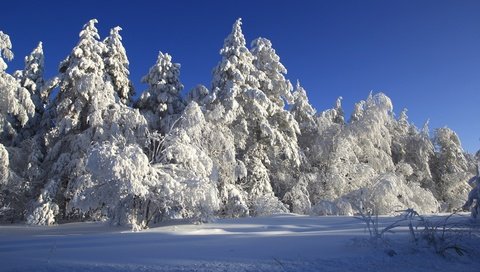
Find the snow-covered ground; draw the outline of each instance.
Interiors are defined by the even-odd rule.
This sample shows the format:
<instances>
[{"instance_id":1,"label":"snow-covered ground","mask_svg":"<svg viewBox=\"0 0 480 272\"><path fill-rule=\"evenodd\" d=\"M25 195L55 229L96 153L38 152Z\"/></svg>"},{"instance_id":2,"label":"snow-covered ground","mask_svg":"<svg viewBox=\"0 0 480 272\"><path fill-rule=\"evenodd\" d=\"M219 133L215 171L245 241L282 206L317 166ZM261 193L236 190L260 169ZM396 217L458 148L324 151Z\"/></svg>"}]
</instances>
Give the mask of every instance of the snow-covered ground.
<instances>
[{"instance_id":1,"label":"snow-covered ground","mask_svg":"<svg viewBox=\"0 0 480 272\"><path fill-rule=\"evenodd\" d=\"M479 240L475 241L477 236L469 236L470 243L463 245L469 252L461 257L453 252L443 257L434 253L432 248L425 245L416 247L409 237L407 228L402 228L396 233L387 235L387 243L376 247L368 242L368 234L362 221L352 217L316 217L285 214L267 217L228 219L220 219L213 223L196 225L182 222L172 222L141 232L132 232L128 229L108 226L101 223L74 223L48 227L35 227L20 225L8 225L0 226L0 271L388 271L480 271ZM395 221L395 217L381 217L379 221L381 226L386 226ZM453 220L460 222L468 222L468 216L457 216ZM443 220L441 216L430 220Z\"/></svg>"}]
</instances>

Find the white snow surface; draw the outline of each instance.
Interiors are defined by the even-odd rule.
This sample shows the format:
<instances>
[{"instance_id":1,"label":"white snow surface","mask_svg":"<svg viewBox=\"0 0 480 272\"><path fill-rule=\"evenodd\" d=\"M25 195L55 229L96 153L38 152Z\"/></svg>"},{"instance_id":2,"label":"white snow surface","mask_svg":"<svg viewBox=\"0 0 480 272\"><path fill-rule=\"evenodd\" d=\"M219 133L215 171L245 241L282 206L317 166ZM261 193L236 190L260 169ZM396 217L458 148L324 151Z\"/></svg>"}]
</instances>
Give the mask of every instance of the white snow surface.
<instances>
[{"instance_id":1,"label":"white snow surface","mask_svg":"<svg viewBox=\"0 0 480 272\"><path fill-rule=\"evenodd\" d=\"M376 247L368 242L368 235L363 222L353 217L343 216L329 216L323 217L280 214L275 216L232 219L220 219L213 223L195 225L182 221L171 221L145 231L133 232L124 227L113 227L99 222L66 224L47 227L43 226L8 225L0 226L0 271L388 271L479 271L480 264L478 240L473 242L474 247L464 256L450 254L444 257L434 253L431 248L416 246L409 239L406 227L395 233L387 235L388 247L394 250L395 255L389 256L387 247ZM380 226L385 226L395 221L395 217L379 217ZM471 220L466 216L455 216L454 220L465 221ZM444 220L443 216L431 216L431 220Z\"/></svg>"}]
</instances>

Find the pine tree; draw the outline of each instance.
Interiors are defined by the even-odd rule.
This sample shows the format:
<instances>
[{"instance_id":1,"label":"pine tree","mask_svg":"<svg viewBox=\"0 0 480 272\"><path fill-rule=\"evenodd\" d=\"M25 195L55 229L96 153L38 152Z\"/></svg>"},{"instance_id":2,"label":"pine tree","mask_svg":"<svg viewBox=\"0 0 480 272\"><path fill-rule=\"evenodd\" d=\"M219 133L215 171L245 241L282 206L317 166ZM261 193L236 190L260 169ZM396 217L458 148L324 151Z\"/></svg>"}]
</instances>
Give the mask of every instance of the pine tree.
<instances>
[{"instance_id":1,"label":"pine tree","mask_svg":"<svg viewBox=\"0 0 480 272\"><path fill-rule=\"evenodd\" d=\"M123 154L129 150L141 151L146 145L146 121L140 114L138 110L134 110L121 103L112 85L110 76L106 73L103 58L106 46L100 40L95 24L98 22L94 19L88 22L80 33L80 40L66 60L61 63L59 81L60 91L53 104L54 114L54 125L49 131L46 138L46 147L49 151L42 164L42 168L47 170L41 181L42 186L36 190L37 200L28 218L28 222L32 224L41 224L54 222L52 216L65 219L80 217L92 217L101 210L92 208L86 211L78 200L78 196L85 195L92 184L100 184L103 180L93 179L86 165L91 154L89 146L109 141L118 146L119 154Z\"/></svg>"},{"instance_id":2,"label":"pine tree","mask_svg":"<svg viewBox=\"0 0 480 272\"><path fill-rule=\"evenodd\" d=\"M300 131L300 135L298 135L298 144L301 150L306 157L306 162L302 162L307 165L309 162L313 162L312 158L316 143L319 139L318 138L318 130L315 118L316 111L313 107L309 102L305 89L301 86L298 80L296 86L294 93L293 92L294 102L290 109L291 114L292 114L299 126Z\"/></svg>"},{"instance_id":3,"label":"pine tree","mask_svg":"<svg viewBox=\"0 0 480 272\"><path fill-rule=\"evenodd\" d=\"M259 72L258 75L260 88L268 97L273 103L277 104L280 108L284 108L284 99L289 104L293 103L292 86L289 80L286 79L284 75L287 74L287 70L280 61L280 58L272 47L272 43L268 39L262 38L257 38L252 43L252 47L251 51L254 58L253 63Z\"/></svg>"},{"instance_id":4,"label":"pine tree","mask_svg":"<svg viewBox=\"0 0 480 272\"><path fill-rule=\"evenodd\" d=\"M238 93L247 89L259 87L256 68L253 63L254 57L246 46L246 41L241 28L242 22L240 17L234 24L231 32L224 41L223 47L220 51L222 59L218 65L214 68L212 86L212 90L218 93L218 97L224 101L229 103L227 109L234 109L234 102L232 100Z\"/></svg>"},{"instance_id":5,"label":"pine tree","mask_svg":"<svg viewBox=\"0 0 480 272\"><path fill-rule=\"evenodd\" d=\"M172 127L174 123L182 112L185 106L185 104L180 94L183 88L179 78L180 74L180 64L176 63L172 63L172 57L168 54L159 53L156 64L150 68L149 73L142 78L142 82L148 84L149 88L142 93L136 105L142 112L147 120L151 129L160 131L162 134L166 134Z\"/></svg>"},{"instance_id":6,"label":"pine tree","mask_svg":"<svg viewBox=\"0 0 480 272\"><path fill-rule=\"evenodd\" d=\"M275 195L261 200L263 206L277 207L278 198L282 196L295 185L294 174L300 163L296 134L300 132L294 117L284 109L283 99L291 100L291 84L283 77L286 71L272 48L270 42L265 39L258 39L254 44L254 49L258 57L254 56L245 46L246 42L241 29L241 19L234 23L231 34L225 39L224 45L220 52L222 59L214 70L214 75L212 84L214 100L209 106L209 110L222 116L222 121L231 131L234 137L236 158L247 168L247 174L244 189L248 193L255 187L269 188L265 186L267 180ZM266 157L270 162L261 173L268 173L268 178L256 178L256 172L250 162L266 161ZM255 200L251 199L251 204L259 208ZM251 212L256 213L255 208ZM267 68L270 64L272 69Z\"/></svg>"},{"instance_id":7,"label":"pine tree","mask_svg":"<svg viewBox=\"0 0 480 272\"><path fill-rule=\"evenodd\" d=\"M38 46L31 52L31 54L25 57L25 68L21 71L16 71L15 76L22 86L23 87L28 90L35 106L35 115L31 118L22 131L24 135L17 140L20 141L33 135L41 130L41 123L43 114L48 101L48 88L44 88L45 84L44 75L44 58L42 42L39 42Z\"/></svg>"},{"instance_id":8,"label":"pine tree","mask_svg":"<svg viewBox=\"0 0 480 272\"><path fill-rule=\"evenodd\" d=\"M121 102L128 105L131 101L131 99L134 94L134 90L132 82L129 79L129 61L127 57L125 49L122 43L122 38L119 32L123 29L118 26L110 29L110 34L104 41L106 48L104 55L105 68L112 81L114 89L121 100Z\"/></svg>"},{"instance_id":9,"label":"pine tree","mask_svg":"<svg viewBox=\"0 0 480 272\"><path fill-rule=\"evenodd\" d=\"M103 56L106 50L105 44L100 41L100 37L97 29L94 25L98 22L95 18L86 23L80 33L80 40L66 60L61 63L60 68L61 77L60 82L60 91L55 101L56 111L56 124L60 133L64 134L72 130L83 130L97 122L101 122L94 113L115 102L116 96L112 85L105 72L105 65L103 60Z\"/></svg>"},{"instance_id":10,"label":"pine tree","mask_svg":"<svg viewBox=\"0 0 480 272\"><path fill-rule=\"evenodd\" d=\"M35 110L35 106L27 89L23 88L19 82L12 76L5 71L8 67L4 59L4 58L8 61L13 60L13 54L11 50L12 46L9 36L0 31L0 126L2 129L0 136L0 141L4 144L9 145L13 144L13 141L20 130L27 124L28 120L34 116Z\"/></svg>"}]
</instances>

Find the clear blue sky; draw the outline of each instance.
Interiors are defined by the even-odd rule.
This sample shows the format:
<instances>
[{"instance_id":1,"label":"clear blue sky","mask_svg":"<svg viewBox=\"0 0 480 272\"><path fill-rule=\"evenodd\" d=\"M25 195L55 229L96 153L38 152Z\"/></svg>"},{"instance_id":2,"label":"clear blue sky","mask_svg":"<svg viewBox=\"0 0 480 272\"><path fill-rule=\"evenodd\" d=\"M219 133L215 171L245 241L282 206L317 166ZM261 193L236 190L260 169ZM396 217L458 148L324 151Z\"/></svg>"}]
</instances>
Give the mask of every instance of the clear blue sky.
<instances>
[{"instance_id":1,"label":"clear blue sky","mask_svg":"<svg viewBox=\"0 0 480 272\"><path fill-rule=\"evenodd\" d=\"M420 127L430 117L430 128L447 126L457 131L466 150L472 152L480 148L480 1L405 0L391 1L157 1L69 1L28 1L9 1L1 4L0 29L10 35L16 57L9 67L10 72L23 66L23 57L35 47L38 41L43 41L46 56L47 76L53 76L60 61L67 56L78 40L78 34L83 24L93 17L99 20L98 28L103 39L111 28L118 25L123 28L122 34L130 61L131 76L138 94L146 88L139 80L154 63L159 50L170 53L175 61L182 64L181 78L187 90L200 83L210 86L212 69L220 59L218 52L237 17L243 17L243 30L248 42L260 36L270 39L288 70L288 78L295 82L298 78L306 89L313 105L320 111L333 106L337 96L344 96L344 109L349 114L355 102L366 98L370 91L384 92L391 97L397 114L406 106L410 120Z\"/></svg>"}]
</instances>

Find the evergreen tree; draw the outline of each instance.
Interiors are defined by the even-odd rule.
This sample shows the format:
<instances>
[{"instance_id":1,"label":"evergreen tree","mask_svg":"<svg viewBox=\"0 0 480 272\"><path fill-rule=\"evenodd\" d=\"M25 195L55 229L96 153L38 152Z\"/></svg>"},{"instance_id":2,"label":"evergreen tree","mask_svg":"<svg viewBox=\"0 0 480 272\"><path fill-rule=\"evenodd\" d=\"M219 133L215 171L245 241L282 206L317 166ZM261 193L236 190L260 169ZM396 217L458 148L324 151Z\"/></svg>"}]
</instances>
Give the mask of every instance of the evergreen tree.
<instances>
[{"instance_id":1,"label":"evergreen tree","mask_svg":"<svg viewBox=\"0 0 480 272\"><path fill-rule=\"evenodd\" d=\"M136 105L142 112L147 120L151 129L160 131L162 134L166 134L172 127L174 123L182 112L185 106L185 104L180 94L183 88L179 78L180 72L180 64L176 63L172 63L172 57L168 54L159 53L157 61L150 69L149 73L142 78L142 82L148 84L149 88L142 93Z\"/></svg>"},{"instance_id":2,"label":"evergreen tree","mask_svg":"<svg viewBox=\"0 0 480 272\"><path fill-rule=\"evenodd\" d=\"M110 34L104 41L106 48L104 55L105 68L112 81L114 89L123 104L130 104L132 96L134 95L134 90L132 82L129 79L129 61L127 57L125 49L122 43L122 38L119 32L123 29L118 26L110 29Z\"/></svg>"},{"instance_id":3,"label":"evergreen tree","mask_svg":"<svg viewBox=\"0 0 480 272\"><path fill-rule=\"evenodd\" d=\"M35 114L29 121L26 126L22 131L23 135L16 140L19 141L34 135L42 130L41 125L42 117L48 102L48 88L45 88L45 81L43 76L44 72L44 58L42 42L39 42L38 46L31 52L31 54L25 57L25 68L21 71L16 71L15 76L22 86L29 92L35 107Z\"/></svg>"},{"instance_id":4,"label":"evergreen tree","mask_svg":"<svg viewBox=\"0 0 480 272\"><path fill-rule=\"evenodd\" d=\"M265 39L258 39L253 46L258 58L253 55L245 46L246 42L241 29L241 19L234 23L231 34L225 39L224 45L220 52L222 59L214 70L213 87L215 99L208 108L214 113L222 114L224 123L232 132L234 137L236 158L247 167L247 175L244 181L244 191L249 192L258 186L268 191L269 187L264 184L269 183L276 197L264 199L262 206L277 207L277 197L281 197L292 188L295 182L293 176L300 162L296 136L299 131L298 125L292 115L283 108L283 99L291 99L291 85L284 77L285 68L278 62L279 58L271 47L271 43ZM263 161L263 168L254 169L251 162ZM257 175L258 170L262 173L268 173L268 179L263 175ZM281 90L275 89L271 86L284 88ZM250 198L252 205L257 202ZM272 65L273 69L267 67ZM257 213L253 208L252 212ZM261 171L257 169L265 169Z\"/></svg>"},{"instance_id":5,"label":"evergreen tree","mask_svg":"<svg viewBox=\"0 0 480 272\"><path fill-rule=\"evenodd\" d=\"M260 88L268 97L273 103L277 104L280 108L284 108L284 100L290 104L293 103L292 86L289 80L286 79L284 75L287 74L287 70L280 61L280 58L272 47L272 43L268 39L262 38L257 38L252 43L252 47L251 51L254 58L253 64L259 70L258 77Z\"/></svg>"},{"instance_id":6,"label":"evergreen tree","mask_svg":"<svg viewBox=\"0 0 480 272\"><path fill-rule=\"evenodd\" d=\"M115 102L116 96L112 85L105 72L105 64L103 60L103 56L106 50L105 44L100 41L100 37L97 29L95 25L98 21L92 18L84 27L80 34L80 40L66 60L61 63L60 68L61 77L60 82L60 90L58 96L55 101L56 115L56 123L59 133L66 134L71 130L82 131L95 123L100 121L94 113Z\"/></svg>"},{"instance_id":7,"label":"evergreen tree","mask_svg":"<svg viewBox=\"0 0 480 272\"><path fill-rule=\"evenodd\" d=\"M0 126L2 129L0 136L0 142L7 145L11 145L17 134L27 123L29 119L33 117L35 112L35 106L27 89L23 88L19 82L12 76L5 71L8 67L4 59L4 58L8 61L13 60L13 54L11 50L12 46L9 36L0 31Z\"/></svg>"},{"instance_id":8,"label":"evergreen tree","mask_svg":"<svg viewBox=\"0 0 480 272\"><path fill-rule=\"evenodd\" d=\"M313 163L313 159L315 151L316 144L320 139L318 133L318 129L315 116L316 111L313 107L309 102L305 89L301 86L298 80L296 86L294 93L293 91L294 102L291 107L290 111L299 126L300 132L301 133L297 136L298 140L298 144L304 156L307 156L302 163L303 171L310 171L306 169L308 169L310 164Z\"/></svg>"},{"instance_id":9,"label":"evergreen tree","mask_svg":"<svg viewBox=\"0 0 480 272\"><path fill-rule=\"evenodd\" d=\"M94 216L99 209L84 210L77 200L98 180L92 181L92 176L86 166L90 153L90 146L107 141L120 145L118 148L129 148L133 145L137 147L131 150L139 150L146 145L146 121L137 110L132 109L121 103L112 85L110 76L106 73L102 55L105 51L105 45L101 41L94 23L98 22L94 19L88 22L80 33L80 40L66 60L61 63L59 81L60 91L55 100L53 106L55 113L54 125L47 134L46 141L46 147L49 151L42 164L42 168L47 170L42 179L42 186L36 190L37 200L28 218L28 222L32 224L41 224L54 222L53 216L65 219L86 216ZM121 149L120 154L127 151Z\"/></svg>"}]
</instances>

